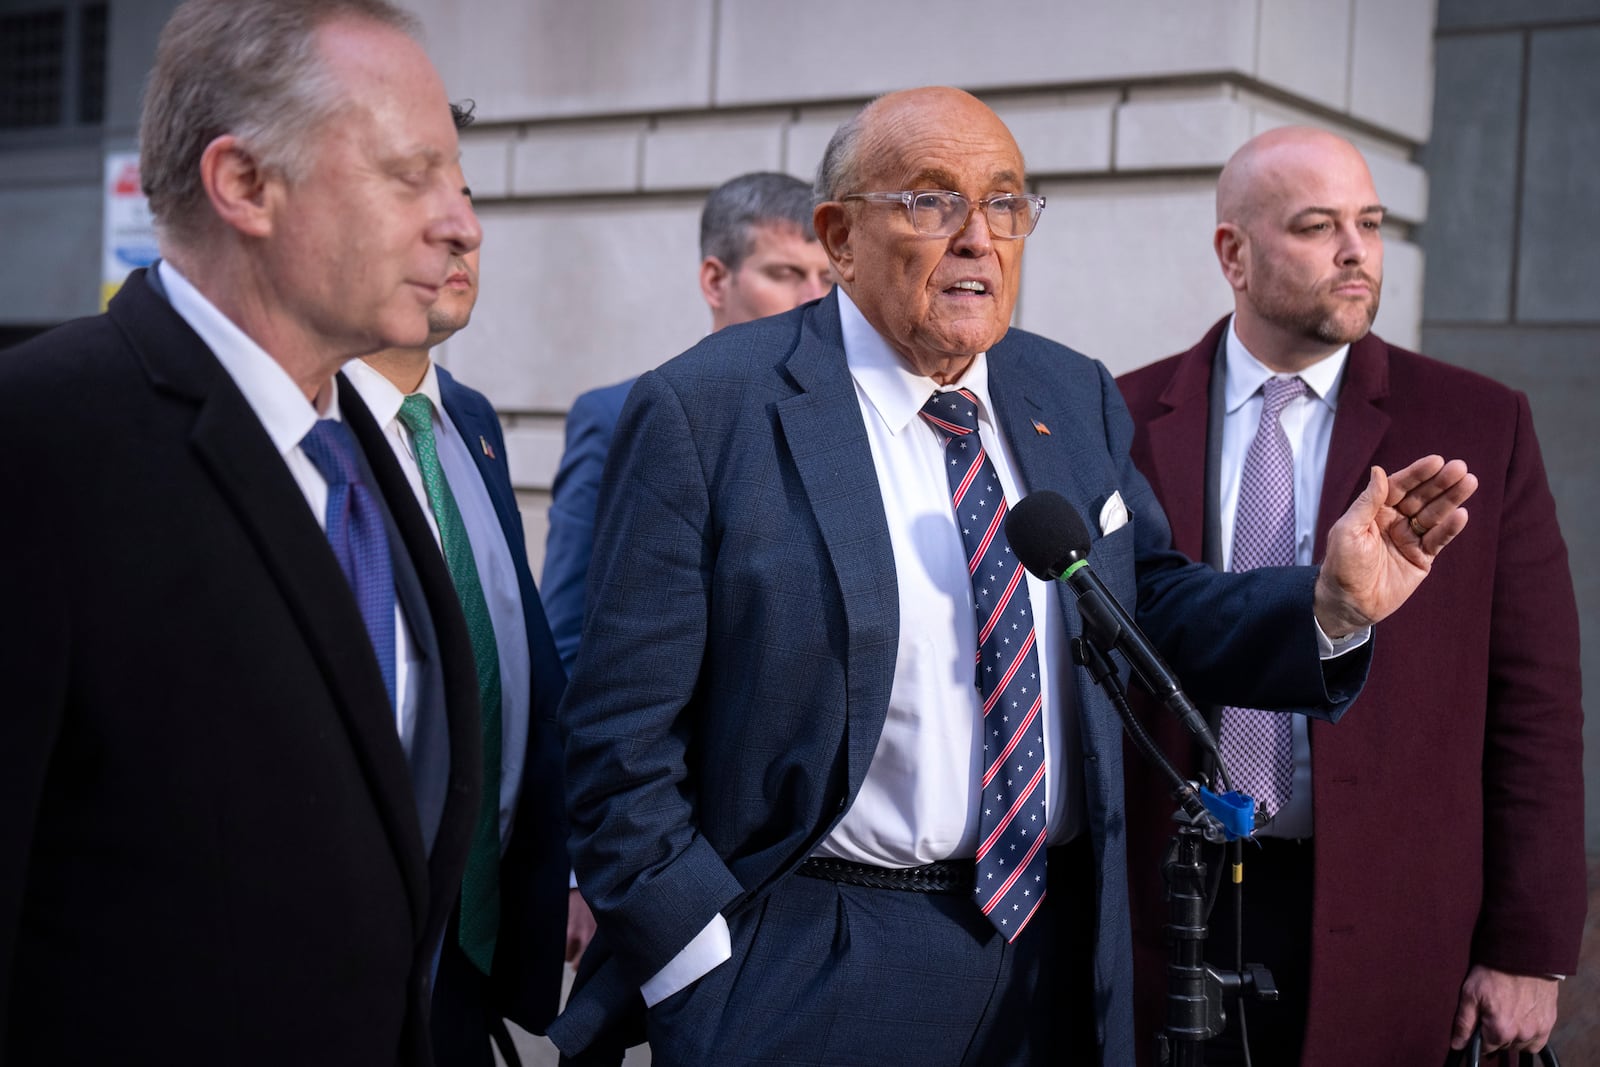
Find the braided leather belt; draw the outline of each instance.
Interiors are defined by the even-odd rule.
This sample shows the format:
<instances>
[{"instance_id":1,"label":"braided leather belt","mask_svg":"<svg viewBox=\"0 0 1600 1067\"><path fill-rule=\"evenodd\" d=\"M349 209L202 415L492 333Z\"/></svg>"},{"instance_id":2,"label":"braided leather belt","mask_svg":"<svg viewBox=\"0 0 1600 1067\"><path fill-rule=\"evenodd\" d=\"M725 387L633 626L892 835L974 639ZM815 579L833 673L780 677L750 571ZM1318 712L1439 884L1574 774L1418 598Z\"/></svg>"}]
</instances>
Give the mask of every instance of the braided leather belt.
<instances>
[{"instance_id":1,"label":"braided leather belt","mask_svg":"<svg viewBox=\"0 0 1600 1067\"><path fill-rule=\"evenodd\" d=\"M925 893L954 894L970 894L975 886L975 865L973 860L941 861L910 868L885 868L832 858L813 857L804 861L798 868L798 874L853 886Z\"/></svg>"}]
</instances>

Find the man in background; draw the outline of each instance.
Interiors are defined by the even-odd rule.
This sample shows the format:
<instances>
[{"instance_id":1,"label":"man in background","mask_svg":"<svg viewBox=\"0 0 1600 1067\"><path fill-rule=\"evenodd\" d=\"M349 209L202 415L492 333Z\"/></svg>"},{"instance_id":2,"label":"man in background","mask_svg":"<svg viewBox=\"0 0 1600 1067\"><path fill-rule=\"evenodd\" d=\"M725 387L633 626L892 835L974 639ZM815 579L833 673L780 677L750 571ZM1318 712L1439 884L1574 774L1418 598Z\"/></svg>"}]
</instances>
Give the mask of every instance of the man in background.
<instances>
[{"instance_id":1,"label":"man in background","mask_svg":"<svg viewBox=\"0 0 1600 1067\"><path fill-rule=\"evenodd\" d=\"M0 537L0 672L7 689L0 721L0 1060L10 1063L430 1063L427 1022L433 961L460 886L479 798L480 744L473 653L451 580L403 475L363 403L336 373L346 361L391 346L421 346L452 259L473 252L482 236L464 189L449 102L408 15L382 0L188 0L164 28L142 112L141 170L164 258L130 277L102 316L70 323L0 358L0 499L7 501Z\"/></svg>"},{"instance_id":2,"label":"man in background","mask_svg":"<svg viewBox=\"0 0 1600 1067\"><path fill-rule=\"evenodd\" d=\"M570 884L555 716L565 681L527 560L522 522L511 483L500 422L488 400L434 363L430 352L468 324L478 295L479 250L452 255L444 287L429 314L426 345L385 350L347 365L346 372L388 441L445 556L473 641L483 716L484 794L462 899L446 931L433 997L432 1033L435 1058L440 1064L492 1064L491 1037L508 1062L518 1062L504 1019L540 1034L558 1009L564 956L580 954L593 925L586 904ZM458 131L471 123L470 110L452 106ZM569 934L584 942L562 951Z\"/></svg>"},{"instance_id":3,"label":"man in background","mask_svg":"<svg viewBox=\"0 0 1600 1067\"><path fill-rule=\"evenodd\" d=\"M703 206L700 229L700 289L712 315L712 330L779 313L826 294L833 284L828 262L811 226L811 187L790 175L757 171L737 177L712 190ZM595 516L600 479L620 410L634 379L584 393L575 400L566 420L566 446L554 483L542 584L546 610L564 666L570 671L576 658L582 629L585 583L593 547Z\"/></svg>"},{"instance_id":4,"label":"man in background","mask_svg":"<svg viewBox=\"0 0 1600 1067\"><path fill-rule=\"evenodd\" d=\"M1229 707L1220 713L1222 751L1236 781L1274 797L1261 849L1246 850L1243 958L1272 968L1282 999L1247 1003L1248 1033L1256 1062L1278 1064L1439 1063L1481 1023L1486 1048L1542 1048L1555 1021L1557 980L1575 969L1586 902L1583 852L1579 654L1573 587L1526 397L1489 380L1390 345L1371 332L1383 279L1382 205L1360 152L1324 130L1287 127L1244 144L1223 170L1217 192L1216 252L1236 305L1191 351L1126 375L1119 382L1138 427L1132 453L1168 514L1177 548L1222 567L1322 561L1329 526L1365 483L1367 469L1430 450L1463 457L1480 479L1470 527L1412 601L1384 624L1360 707L1338 727ZM1166 967L1158 860L1170 830L1168 788L1141 764L1129 768L1130 841L1142 1038L1160 1026ZM1211 962L1233 966L1232 897L1225 890L1212 914ZM1269 511L1282 516L1282 559L1262 559L1254 542ZM1237 1023L1208 1050L1208 1062L1239 1062ZM1150 721L1173 753L1189 749L1165 717ZM1276 492L1264 458L1275 450L1283 461ZM1268 720L1268 734L1252 733L1254 717Z\"/></svg>"}]
</instances>

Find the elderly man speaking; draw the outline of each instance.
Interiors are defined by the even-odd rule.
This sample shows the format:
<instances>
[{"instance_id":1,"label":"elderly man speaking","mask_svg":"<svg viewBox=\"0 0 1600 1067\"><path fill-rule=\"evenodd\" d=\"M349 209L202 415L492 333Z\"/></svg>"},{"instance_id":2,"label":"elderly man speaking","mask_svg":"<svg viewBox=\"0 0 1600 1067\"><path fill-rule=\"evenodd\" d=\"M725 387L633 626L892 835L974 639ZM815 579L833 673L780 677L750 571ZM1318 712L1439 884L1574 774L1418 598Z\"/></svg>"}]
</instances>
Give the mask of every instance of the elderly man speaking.
<instances>
[{"instance_id":1,"label":"elderly man speaking","mask_svg":"<svg viewBox=\"0 0 1600 1067\"><path fill-rule=\"evenodd\" d=\"M584 643L562 713L575 864L611 958L591 975L551 1034L569 1054L583 1048L608 1014L642 993L655 1063L986 1064L1133 1062L1119 726L1110 704L1066 650L1081 624L1068 594L1021 575L1003 536L1005 509L1035 489L1059 492L1095 526L1092 565L1181 672L1196 696L1338 717L1358 691L1370 654L1365 629L1401 604L1467 519L1460 506L1476 485L1464 465L1429 456L1390 476L1379 470L1334 532L1325 566L1224 576L1175 554L1160 506L1127 455L1132 426L1107 370L1078 353L1008 326L1019 288L1022 247L1042 215L1011 133L984 104L957 89L931 88L885 95L837 130L819 172L815 226L840 281L835 295L782 316L724 330L639 380L623 413L607 469ZM1420 537L1402 517L1423 510Z\"/></svg>"}]
</instances>

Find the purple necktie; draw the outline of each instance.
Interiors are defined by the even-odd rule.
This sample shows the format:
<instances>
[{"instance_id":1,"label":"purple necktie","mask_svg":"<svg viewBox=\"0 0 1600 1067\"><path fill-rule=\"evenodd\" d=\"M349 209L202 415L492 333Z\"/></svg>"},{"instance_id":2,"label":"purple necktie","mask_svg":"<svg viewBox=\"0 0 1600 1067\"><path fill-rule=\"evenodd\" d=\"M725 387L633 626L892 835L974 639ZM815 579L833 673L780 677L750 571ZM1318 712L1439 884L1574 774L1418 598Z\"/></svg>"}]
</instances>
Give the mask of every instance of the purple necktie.
<instances>
[{"instance_id":1,"label":"purple necktie","mask_svg":"<svg viewBox=\"0 0 1600 1067\"><path fill-rule=\"evenodd\" d=\"M984 758L979 814L980 842L976 853L977 903L1007 941L1014 941L1036 912L1046 890L1046 774L1039 664L1025 574L1010 550L1003 528L1007 509L999 480L979 437L977 398L964 389L934 394L921 410L922 416L946 436L945 457L954 510L969 562L978 634L975 681L983 701Z\"/></svg>"},{"instance_id":2,"label":"purple necktie","mask_svg":"<svg viewBox=\"0 0 1600 1067\"><path fill-rule=\"evenodd\" d=\"M344 422L332 419L319 419L301 442L302 450L327 483L328 492L325 516L325 533L351 588L364 622L393 708L396 700L396 659L395 596L390 553L381 507L364 481L357 457L359 446Z\"/></svg>"},{"instance_id":3,"label":"purple necktie","mask_svg":"<svg viewBox=\"0 0 1600 1067\"><path fill-rule=\"evenodd\" d=\"M1293 450L1279 419L1285 407L1307 390L1303 380L1296 378L1269 378L1263 385L1264 399L1256 434L1245 456L1236 513L1230 571L1241 572L1261 567L1295 564L1296 521ZM1236 789L1254 797L1270 816L1278 813L1291 797L1293 778L1293 731L1291 714L1225 706L1221 722L1220 751Z\"/></svg>"}]
</instances>

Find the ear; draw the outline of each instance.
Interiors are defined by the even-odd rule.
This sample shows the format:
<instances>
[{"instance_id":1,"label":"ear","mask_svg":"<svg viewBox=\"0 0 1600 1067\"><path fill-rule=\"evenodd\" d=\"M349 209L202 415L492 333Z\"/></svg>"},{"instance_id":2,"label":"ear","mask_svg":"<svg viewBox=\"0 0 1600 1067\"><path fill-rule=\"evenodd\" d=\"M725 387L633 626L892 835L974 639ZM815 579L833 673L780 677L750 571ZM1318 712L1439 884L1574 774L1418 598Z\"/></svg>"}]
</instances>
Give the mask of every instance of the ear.
<instances>
[{"instance_id":1,"label":"ear","mask_svg":"<svg viewBox=\"0 0 1600 1067\"><path fill-rule=\"evenodd\" d=\"M732 273L718 257L708 255L702 261L699 272L700 289L705 302L713 312L721 311L726 301L727 292Z\"/></svg>"},{"instance_id":2,"label":"ear","mask_svg":"<svg viewBox=\"0 0 1600 1067\"><path fill-rule=\"evenodd\" d=\"M1215 251L1225 279L1235 291L1245 291L1249 259L1248 237L1240 227L1232 223L1221 223L1216 228L1213 241Z\"/></svg>"},{"instance_id":3,"label":"ear","mask_svg":"<svg viewBox=\"0 0 1600 1067\"><path fill-rule=\"evenodd\" d=\"M813 223L818 239L831 262L834 274L840 283L850 283L854 281L855 270L852 247L850 241L851 229L849 216L844 204L836 201L829 201L818 205L814 210Z\"/></svg>"},{"instance_id":4,"label":"ear","mask_svg":"<svg viewBox=\"0 0 1600 1067\"><path fill-rule=\"evenodd\" d=\"M216 137L204 150L200 164L201 181L214 211L220 220L244 234L256 237L269 236L272 227L269 188L278 179L269 176L252 153L234 135Z\"/></svg>"}]
</instances>

